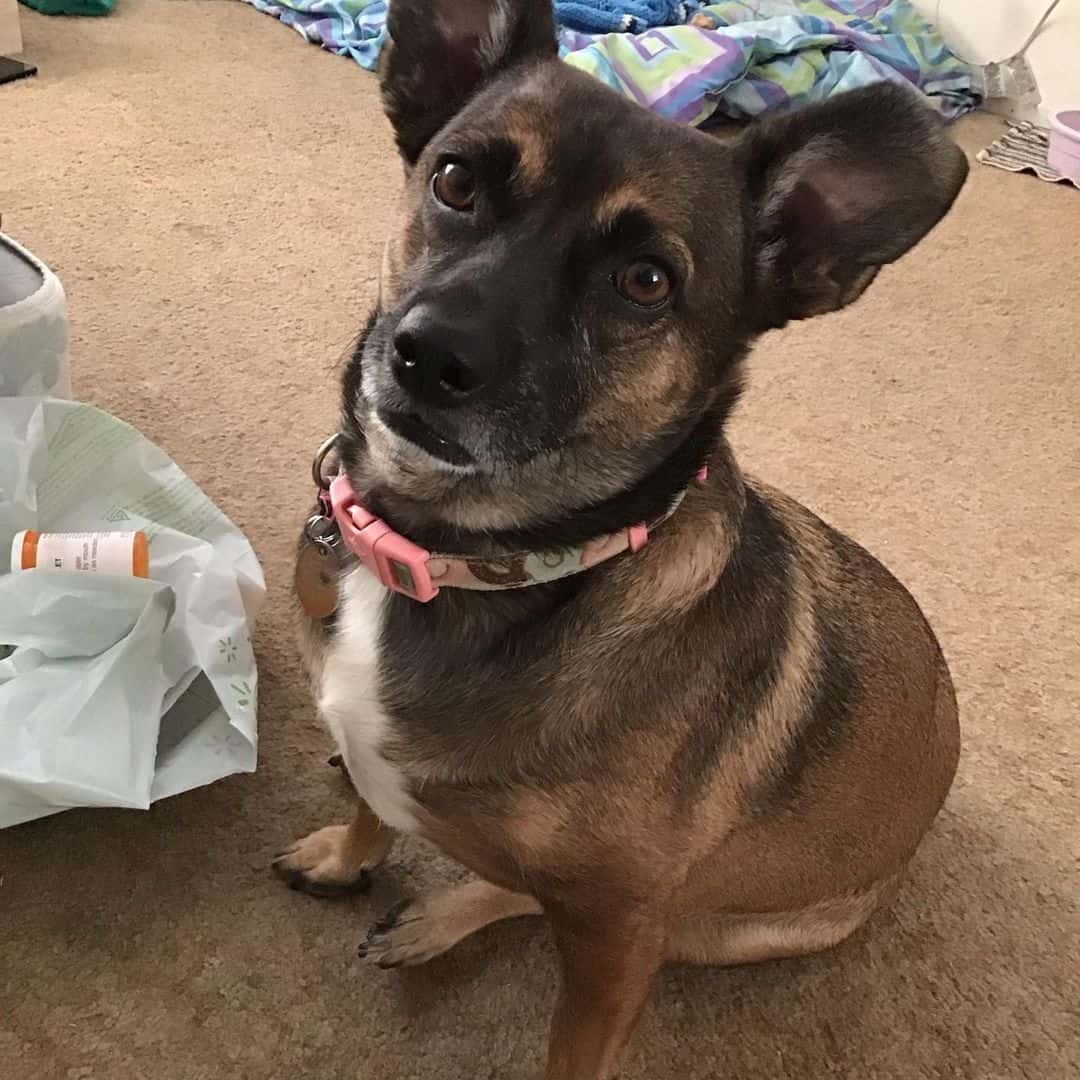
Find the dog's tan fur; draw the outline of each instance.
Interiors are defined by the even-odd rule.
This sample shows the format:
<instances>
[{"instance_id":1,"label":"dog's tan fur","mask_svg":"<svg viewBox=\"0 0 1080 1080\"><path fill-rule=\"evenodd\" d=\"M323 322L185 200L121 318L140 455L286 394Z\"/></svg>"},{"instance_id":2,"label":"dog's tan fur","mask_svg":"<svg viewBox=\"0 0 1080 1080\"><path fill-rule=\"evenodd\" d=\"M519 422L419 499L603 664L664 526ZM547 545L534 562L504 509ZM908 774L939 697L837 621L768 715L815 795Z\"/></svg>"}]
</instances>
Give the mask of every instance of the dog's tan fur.
<instances>
[{"instance_id":1,"label":"dog's tan fur","mask_svg":"<svg viewBox=\"0 0 1080 1080\"><path fill-rule=\"evenodd\" d=\"M535 194L542 190L548 177L551 157L551 135L542 124L537 124L535 116L525 106L519 109L509 108L504 115L502 132L517 148L518 169L514 179L520 184L525 194Z\"/></svg>"},{"instance_id":2,"label":"dog's tan fur","mask_svg":"<svg viewBox=\"0 0 1080 1080\"><path fill-rule=\"evenodd\" d=\"M302 880L306 891L323 895L333 895L363 887L367 872L380 866L393 844L394 832L383 825L363 800L359 800L353 819L349 824L324 827L296 842L275 860L274 867L284 878Z\"/></svg>"}]
</instances>

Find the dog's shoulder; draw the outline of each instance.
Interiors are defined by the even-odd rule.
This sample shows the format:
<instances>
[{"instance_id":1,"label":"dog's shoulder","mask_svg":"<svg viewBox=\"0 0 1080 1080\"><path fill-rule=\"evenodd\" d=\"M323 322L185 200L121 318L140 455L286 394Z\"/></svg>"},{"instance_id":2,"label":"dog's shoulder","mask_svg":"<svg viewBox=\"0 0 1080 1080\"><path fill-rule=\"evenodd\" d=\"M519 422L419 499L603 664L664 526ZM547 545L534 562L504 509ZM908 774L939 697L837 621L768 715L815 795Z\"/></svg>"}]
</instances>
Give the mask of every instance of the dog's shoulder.
<instances>
[{"instance_id":1,"label":"dog's shoulder","mask_svg":"<svg viewBox=\"0 0 1080 1080\"><path fill-rule=\"evenodd\" d=\"M920 630L930 632L920 609L909 591L883 563L860 544L787 494L754 478L746 478L749 504L757 506L757 528L776 532L786 537L788 546L800 569L821 599L830 599L845 610L852 621L861 621L864 616L887 615L906 621L911 618Z\"/></svg>"}]
</instances>

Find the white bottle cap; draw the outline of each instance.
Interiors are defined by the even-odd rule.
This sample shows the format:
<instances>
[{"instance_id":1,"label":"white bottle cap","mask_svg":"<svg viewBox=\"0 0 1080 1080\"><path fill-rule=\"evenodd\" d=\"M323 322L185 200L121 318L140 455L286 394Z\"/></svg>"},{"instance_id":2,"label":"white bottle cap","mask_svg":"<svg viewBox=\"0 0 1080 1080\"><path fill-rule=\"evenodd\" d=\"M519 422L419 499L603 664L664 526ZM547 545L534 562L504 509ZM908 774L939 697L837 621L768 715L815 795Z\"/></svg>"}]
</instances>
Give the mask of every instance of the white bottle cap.
<instances>
[{"instance_id":1,"label":"white bottle cap","mask_svg":"<svg viewBox=\"0 0 1080 1080\"><path fill-rule=\"evenodd\" d=\"M29 530L22 530L16 533L11 545L10 567L12 572L19 572L23 570L22 563L22 552L26 535Z\"/></svg>"}]
</instances>

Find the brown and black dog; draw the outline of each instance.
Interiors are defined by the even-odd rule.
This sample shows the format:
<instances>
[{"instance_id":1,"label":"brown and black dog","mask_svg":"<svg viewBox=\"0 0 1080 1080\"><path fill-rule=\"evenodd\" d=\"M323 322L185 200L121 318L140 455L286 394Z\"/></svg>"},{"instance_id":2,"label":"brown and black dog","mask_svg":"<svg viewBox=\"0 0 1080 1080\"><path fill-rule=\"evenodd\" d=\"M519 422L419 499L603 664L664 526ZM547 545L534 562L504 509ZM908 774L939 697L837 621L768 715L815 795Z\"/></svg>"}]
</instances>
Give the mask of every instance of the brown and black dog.
<instances>
[{"instance_id":1,"label":"brown and black dog","mask_svg":"<svg viewBox=\"0 0 1080 1080\"><path fill-rule=\"evenodd\" d=\"M948 792L959 752L955 698L941 652L915 601L874 558L796 503L739 472L723 433L749 343L765 329L844 306L928 231L949 208L966 178L966 160L914 92L884 85L754 123L731 143L662 120L557 60L550 6L545 0L393 0L381 87L407 171L405 226L387 248L379 304L346 371L337 465L373 513L419 545L508 566L507 553L561 553L672 512L643 546L569 577L499 592L446 587L428 604L386 590L359 562L343 563L336 615L306 622L306 644L319 704L362 800L354 823L316 831L275 862L291 884L319 894L356 887L387 854L396 830L423 835L479 877L402 906L374 927L361 951L380 967L422 962L498 918L543 912L551 924L564 970L545 1074L550 1080L598 1080L615 1074L658 967L667 962L735 964L822 950L846 938L889 896Z\"/></svg>"}]
</instances>

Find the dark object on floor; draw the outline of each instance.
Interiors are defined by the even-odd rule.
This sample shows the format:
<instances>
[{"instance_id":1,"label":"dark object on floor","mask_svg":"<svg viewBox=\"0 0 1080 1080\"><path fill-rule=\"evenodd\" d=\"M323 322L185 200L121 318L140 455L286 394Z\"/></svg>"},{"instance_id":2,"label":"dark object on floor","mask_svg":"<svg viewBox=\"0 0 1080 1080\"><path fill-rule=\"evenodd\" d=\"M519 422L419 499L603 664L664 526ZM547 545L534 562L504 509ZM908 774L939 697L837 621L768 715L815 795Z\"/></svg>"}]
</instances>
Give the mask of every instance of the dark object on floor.
<instances>
[{"instance_id":1,"label":"dark object on floor","mask_svg":"<svg viewBox=\"0 0 1080 1080\"><path fill-rule=\"evenodd\" d=\"M1047 160L1049 140L1049 130L1027 121L1011 125L1007 131L987 148L978 153L977 160L981 163L1012 172L1032 172L1045 182L1074 182L1051 167Z\"/></svg>"},{"instance_id":2,"label":"dark object on floor","mask_svg":"<svg viewBox=\"0 0 1080 1080\"><path fill-rule=\"evenodd\" d=\"M37 67L12 58L0 56L0 85L5 83L32 76L37 73Z\"/></svg>"},{"instance_id":3,"label":"dark object on floor","mask_svg":"<svg viewBox=\"0 0 1080 1080\"><path fill-rule=\"evenodd\" d=\"M115 6L115 0L20 0L20 2L46 15L102 16L111 13Z\"/></svg>"}]
</instances>

